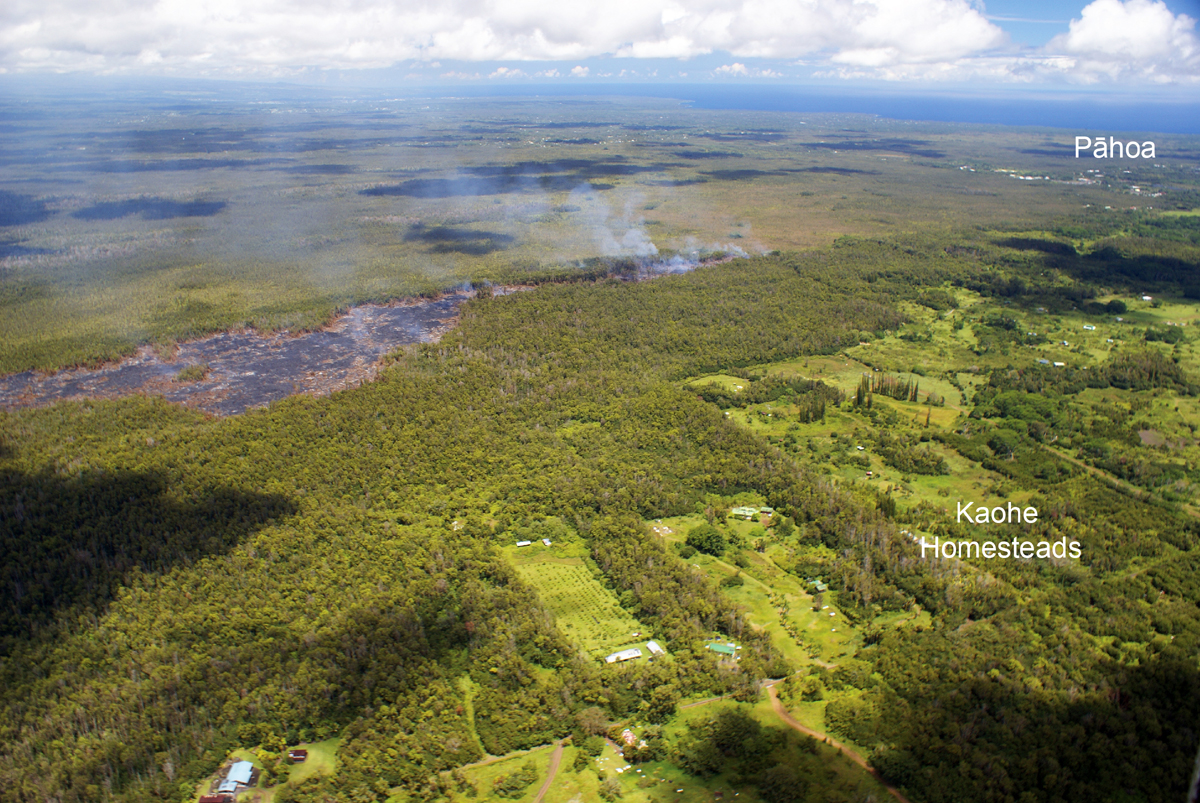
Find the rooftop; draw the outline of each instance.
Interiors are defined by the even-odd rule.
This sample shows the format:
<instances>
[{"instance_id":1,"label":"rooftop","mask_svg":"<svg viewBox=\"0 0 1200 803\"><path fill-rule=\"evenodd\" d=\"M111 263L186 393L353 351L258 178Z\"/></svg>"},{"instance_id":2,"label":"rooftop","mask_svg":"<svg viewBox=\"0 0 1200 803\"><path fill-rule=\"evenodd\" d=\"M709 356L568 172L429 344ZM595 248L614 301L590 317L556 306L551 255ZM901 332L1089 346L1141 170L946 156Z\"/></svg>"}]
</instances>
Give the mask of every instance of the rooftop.
<instances>
[{"instance_id":1,"label":"rooftop","mask_svg":"<svg viewBox=\"0 0 1200 803\"><path fill-rule=\"evenodd\" d=\"M248 761L238 761L231 766L226 780L245 785L249 785L253 769L252 763Z\"/></svg>"}]
</instances>

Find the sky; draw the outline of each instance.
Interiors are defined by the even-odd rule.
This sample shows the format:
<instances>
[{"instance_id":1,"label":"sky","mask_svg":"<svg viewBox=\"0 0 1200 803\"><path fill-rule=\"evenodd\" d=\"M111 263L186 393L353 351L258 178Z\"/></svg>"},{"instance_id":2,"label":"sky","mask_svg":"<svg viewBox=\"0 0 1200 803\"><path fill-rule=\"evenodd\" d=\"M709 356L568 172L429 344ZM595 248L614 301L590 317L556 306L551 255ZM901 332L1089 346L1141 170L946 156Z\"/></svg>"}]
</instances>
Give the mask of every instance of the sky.
<instances>
[{"instance_id":1,"label":"sky","mask_svg":"<svg viewBox=\"0 0 1200 803\"><path fill-rule=\"evenodd\" d=\"M331 74L384 74L421 84L643 82L888 83L911 85L1075 86L1101 91L1154 92L1186 100L1200 91L1200 0L653 0L187 0L5 0L0 6L0 73L11 75L59 73L316 81Z\"/></svg>"}]
</instances>

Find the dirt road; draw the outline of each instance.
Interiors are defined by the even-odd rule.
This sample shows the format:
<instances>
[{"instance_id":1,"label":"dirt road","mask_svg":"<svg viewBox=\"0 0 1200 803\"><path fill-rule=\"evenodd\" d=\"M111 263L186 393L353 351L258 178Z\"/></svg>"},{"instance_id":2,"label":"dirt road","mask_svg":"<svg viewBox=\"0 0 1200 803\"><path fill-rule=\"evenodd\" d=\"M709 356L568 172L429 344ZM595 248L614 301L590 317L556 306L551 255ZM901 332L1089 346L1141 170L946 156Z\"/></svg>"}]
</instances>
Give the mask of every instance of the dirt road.
<instances>
[{"instance_id":1,"label":"dirt road","mask_svg":"<svg viewBox=\"0 0 1200 803\"><path fill-rule=\"evenodd\" d=\"M774 684L766 686L773 710L785 724L798 731L821 741L833 747L855 763L869 772L883 783L878 774L860 754L842 744L826 734L815 731L803 725L790 715L779 699ZM912 803L903 794L893 787L884 784L886 790L901 803Z\"/></svg>"},{"instance_id":2,"label":"dirt road","mask_svg":"<svg viewBox=\"0 0 1200 803\"><path fill-rule=\"evenodd\" d=\"M532 803L542 803L543 798L550 788L557 774L564 750L566 739L562 739L557 742L549 763L546 779L534 799Z\"/></svg>"}]
</instances>

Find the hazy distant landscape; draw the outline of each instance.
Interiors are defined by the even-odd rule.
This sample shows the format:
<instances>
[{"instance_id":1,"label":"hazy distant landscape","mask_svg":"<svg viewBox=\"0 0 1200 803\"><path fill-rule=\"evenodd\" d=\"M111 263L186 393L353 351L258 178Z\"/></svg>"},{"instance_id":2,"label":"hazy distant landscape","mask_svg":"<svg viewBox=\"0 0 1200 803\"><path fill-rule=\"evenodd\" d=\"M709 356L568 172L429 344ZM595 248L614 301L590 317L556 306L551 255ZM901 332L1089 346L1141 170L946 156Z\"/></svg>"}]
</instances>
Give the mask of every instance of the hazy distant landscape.
<instances>
[{"instance_id":1,"label":"hazy distant landscape","mask_svg":"<svg viewBox=\"0 0 1200 803\"><path fill-rule=\"evenodd\" d=\"M569 275L596 258L693 257L829 246L840 235L884 236L916 229L946 232L966 223L1004 229L1038 229L1049 218L1110 223L1147 209L1191 208L1195 203L1197 141L1177 135L1157 135L1157 159L1116 164L1076 159L1068 132L883 120L861 115L801 115L693 110L676 101L639 98L396 100L319 95L301 102L184 95L143 103L133 97L109 106L66 97L51 118L40 105L10 98L5 108L1 259L5 277L0 370L52 369L116 358L144 343L161 344L246 325L266 330L314 328L353 304L444 292L470 282L511 284ZM1074 184L1089 168L1106 173L1091 186Z\"/></svg>"},{"instance_id":2,"label":"hazy distant landscape","mask_svg":"<svg viewBox=\"0 0 1200 803\"><path fill-rule=\"evenodd\" d=\"M694 96L393 96L379 91L182 85L173 90L0 95L0 801L200 801L247 761L254 774L235 799L271 803L510 800L528 803L759 801L774 803L1153 801L1185 799L1197 751L1200 713L1200 135L1125 133L1155 144L1155 159L1075 159L1075 130L716 107ZM1036 522L962 520L964 502L985 510L1035 509ZM1030 549L1024 559L929 551L936 543Z\"/></svg>"}]
</instances>

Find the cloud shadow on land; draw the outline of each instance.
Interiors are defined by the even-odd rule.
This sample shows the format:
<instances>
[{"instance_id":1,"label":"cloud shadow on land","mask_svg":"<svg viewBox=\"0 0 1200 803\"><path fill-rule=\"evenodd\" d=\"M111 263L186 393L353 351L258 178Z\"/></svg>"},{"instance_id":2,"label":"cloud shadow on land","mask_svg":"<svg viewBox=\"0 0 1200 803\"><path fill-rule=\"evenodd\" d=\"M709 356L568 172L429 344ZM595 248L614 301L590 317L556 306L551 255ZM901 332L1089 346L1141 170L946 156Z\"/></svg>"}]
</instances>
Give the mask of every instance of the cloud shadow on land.
<instances>
[{"instance_id":1,"label":"cloud shadow on land","mask_svg":"<svg viewBox=\"0 0 1200 803\"><path fill-rule=\"evenodd\" d=\"M314 164L310 165L302 165L287 167L272 168L272 169L285 172L302 175L347 175L357 172L357 167L352 165L338 164Z\"/></svg>"},{"instance_id":2,"label":"cloud shadow on land","mask_svg":"<svg viewBox=\"0 0 1200 803\"><path fill-rule=\"evenodd\" d=\"M463 169L456 175L444 178L416 178L394 185L382 185L361 190L360 194L368 196L398 196L429 199L514 194L529 192L570 191L588 183L592 190L608 190L616 186L596 179L661 172L666 168L680 166L668 164L633 164L620 159L568 159L551 162L535 161L520 162L510 165L487 165Z\"/></svg>"},{"instance_id":3,"label":"cloud shadow on land","mask_svg":"<svg viewBox=\"0 0 1200 803\"><path fill-rule=\"evenodd\" d=\"M414 226L404 237L405 242L418 242L430 246L430 250L435 253L455 253L480 256L508 248L515 240L513 236L497 232L476 230L462 227L446 226L429 227Z\"/></svg>"},{"instance_id":4,"label":"cloud shadow on land","mask_svg":"<svg viewBox=\"0 0 1200 803\"><path fill-rule=\"evenodd\" d=\"M1042 253L1075 257L1077 253L1074 247L1070 244L1037 238L1011 237L997 240L996 245L1013 249L1038 251Z\"/></svg>"},{"instance_id":5,"label":"cloud shadow on land","mask_svg":"<svg viewBox=\"0 0 1200 803\"><path fill-rule=\"evenodd\" d=\"M223 210L227 204L223 201L203 201L181 202L152 197L112 202L102 202L72 213L72 217L83 220L113 220L132 215L137 215L147 220L161 220L185 217L211 217Z\"/></svg>"},{"instance_id":6,"label":"cloud shadow on land","mask_svg":"<svg viewBox=\"0 0 1200 803\"><path fill-rule=\"evenodd\" d=\"M23 240L0 240L0 258L39 255L54 253L52 250L21 245Z\"/></svg>"},{"instance_id":7,"label":"cloud shadow on land","mask_svg":"<svg viewBox=\"0 0 1200 803\"><path fill-rule=\"evenodd\" d=\"M707 183L709 179L703 178L682 178L678 179L652 180L643 180L638 182L646 186L667 187L679 187Z\"/></svg>"},{"instance_id":8,"label":"cloud shadow on land","mask_svg":"<svg viewBox=\"0 0 1200 803\"><path fill-rule=\"evenodd\" d=\"M858 174L871 175L877 175L879 171L866 170L847 168L818 166L800 169L789 170L788 172L799 173L816 173L821 174L854 175Z\"/></svg>"},{"instance_id":9,"label":"cloud shadow on land","mask_svg":"<svg viewBox=\"0 0 1200 803\"><path fill-rule=\"evenodd\" d=\"M708 133L695 135L717 142L741 142L774 143L786 139L786 134L778 132L766 131L747 131L734 133Z\"/></svg>"},{"instance_id":10,"label":"cloud shadow on land","mask_svg":"<svg viewBox=\"0 0 1200 803\"><path fill-rule=\"evenodd\" d=\"M1030 155L1036 155L1067 158L1071 158L1075 155L1073 147L1063 146L1062 147L1040 148L1029 148L1017 150L1020 153Z\"/></svg>"},{"instance_id":11,"label":"cloud shadow on land","mask_svg":"<svg viewBox=\"0 0 1200 803\"><path fill-rule=\"evenodd\" d=\"M753 169L731 169L726 170L701 171L702 175L723 181L736 181L749 180L762 177L773 177L784 176L792 171L780 170L768 171Z\"/></svg>"},{"instance_id":12,"label":"cloud shadow on land","mask_svg":"<svg viewBox=\"0 0 1200 803\"><path fill-rule=\"evenodd\" d=\"M292 515L299 509L285 496L247 492L227 487L207 487L184 502L173 497L168 478L157 473L88 471L76 476L63 476L50 471L33 474L13 471L0 474L0 656L10 653L13 640L28 636L55 618L55 613L75 607L102 609L134 572L166 572L178 564L186 565L207 556L226 553L272 520Z\"/></svg>"},{"instance_id":13,"label":"cloud shadow on land","mask_svg":"<svg viewBox=\"0 0 1200 803\"><path fill-rule=\"evenodd\" d=\"M141 160L108 160L97 162L71 163L54 166L56 172L129 173L186 171L226 168L244 169L254 167L262 167L289 161L281 158L255 159L222 159L191 158L187 159Z\"/></svg>"},{"instance_id":14,"label":"cloud shadow on land","mask_svg":"<svg viewBox=\"0 0 1200 803\"><path fill-rule=\"evenodd\" d=\"M725 158L743 158L742 154L726 151L679 151L674 153L675 156L686 159L691 160L720 159Z\"/></svg>"},{"instance_id":15,"label":"cloud shadow on land","mask_svg":"<svg viewBox=\"0 0 1200 803\"><path fill-rule=\"evenodd\" d=\"M919 140L908 140L893 138L885 139L853 140L843 140L839 142L823 142L803 143L803 147L818 150L853 151L888 151L911 156L919 156L929 158L942 158L946 156L944 152L931 148L920 147L929 143Z\"/></svg>"},{"instance_id":16,"label":"cloud shadow on land","mask_svg":"<svg viewBox=\"0 0 1200 803\"><path fill-rule=\"evenodd\" d=\"M0 191L0 226L8 226L25 225L40 222L50 217L52 213L47 209L44 202L36 200L33 196L5 191Z\"/></svg>"}]
</instances>

